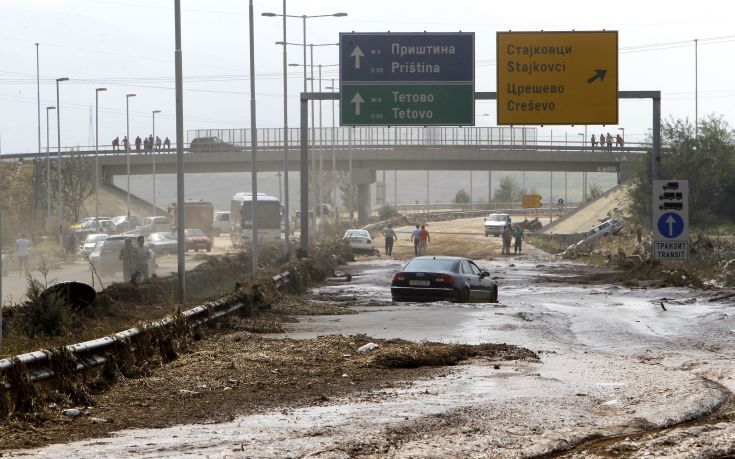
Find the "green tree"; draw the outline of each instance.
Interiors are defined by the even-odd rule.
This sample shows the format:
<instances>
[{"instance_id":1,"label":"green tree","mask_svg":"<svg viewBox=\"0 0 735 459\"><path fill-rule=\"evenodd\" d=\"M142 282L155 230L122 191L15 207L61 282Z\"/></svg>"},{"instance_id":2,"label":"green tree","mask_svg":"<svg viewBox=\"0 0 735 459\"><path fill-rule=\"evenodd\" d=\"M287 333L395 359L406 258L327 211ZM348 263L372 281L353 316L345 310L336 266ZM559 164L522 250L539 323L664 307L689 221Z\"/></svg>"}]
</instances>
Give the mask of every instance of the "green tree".
<instances>
[{"instance_id":1,"label":"green tree","mask_svg":"<svg viewBox=\"0 0 735 459\"><path fill-rule=\"evenodd\" d=\"M344 207L347 209L352 208L353 212L357 207L357 186L351 185L349 181L346 173L340 172L339 174L340 176L338 182L340 197ZM350 215L350 218L353 218L353 215ZM350 203L350 195L351 197L351 206Z\"/></svg>"},{"instance_id":2,"label":"green tree","mask_svg":"<svg viewBox=\"0 0 735 459\"><path fill-rule=\"evenodd\" d=\"M728 200L727 196L735 196L735 137L731 128L721 117L711 116L700 121L697 138L694 137L694 127L690 122L683 120L668 120L663 123L661 132L662 138L661 178L684 179L689 181L690 195L689 205L691 222L696 225L706 225L735 220L735 209ZM651 213L651 157L649 152L636 166L633 177L633 185L629 193L630 202L629 211L637 221L646 222Z\"/></svg>"},{"instance_id":3,"label":"green tree","mask_svg":"<svg viewBox=\"0 0 735 459\"><path fill-rule=\"evenodd\" d=\"M520 187L516 182L514 178L509 176L506 176L501 179L499 187L495 191L493 197L493 202L501 202L503 203L520 201L523 193Z\"/></svg>"},{"instance_id":4,"label":"green tree","mask_svg":"<svg viewBox=\"0 0 735 459\"><path fill-rule=\"evenodd\" d=\"M471 199L469 193L463 189L461 189L456 192L452 202L456 204L469 204Z\"/></svg>"}]
</instances>

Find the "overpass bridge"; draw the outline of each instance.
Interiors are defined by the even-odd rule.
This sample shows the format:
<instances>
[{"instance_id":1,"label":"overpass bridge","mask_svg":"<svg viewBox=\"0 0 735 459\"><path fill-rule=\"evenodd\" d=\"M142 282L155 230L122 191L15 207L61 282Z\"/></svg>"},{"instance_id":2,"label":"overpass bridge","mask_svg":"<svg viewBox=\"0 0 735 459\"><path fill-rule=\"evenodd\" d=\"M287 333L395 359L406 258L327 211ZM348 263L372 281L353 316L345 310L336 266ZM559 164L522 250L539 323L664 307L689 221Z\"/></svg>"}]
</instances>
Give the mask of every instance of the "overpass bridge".
<instances>
[{"instance_id":1,"label":"overpass bridge","mask_svg":"<svg viewBox=\"0 0 735 459\"><path fill-rule=\"evenodd\" d=\"M338 171L350 171L354 184L358 186L358 195L369 195L369 187L375 180L377 170L551 171L617 173L619 182L627 178L630 163L651 149L648 144L629 144L622 147L594 147L581 141L571 142L551 138L539 139L536 128L503 127L439 128L429 127L339 128L309 128L311 168L316 171L318 160L326 170L331 170L333 154ZM224 147L207 150L185 148L184 173L246 172L251 170L251 133L249 129L188 130L188 141L202 137L216 137L227 143ZM257 169L264 172L282 171L284 167L284 130L275 128L271 129L262 128L257 131L258 141ZM150 153L130 152L130 174L147 175L155 173L172 174L176 172L176 154L174 148ZM113 184L113 177L127 174L127 154L106 144L98 152L101 181ZM300 129L288 129L287 165L290 171L300 171ZM78 154L91 156L95 154L94 147L62 148L62 155ZM34 159L39 157L38 153L2 154L3 159L17 158ZM54 159L58 153L52 149L49 156ZM368 201L357 198L360 203Z\"/></svg>"}]
</instances>

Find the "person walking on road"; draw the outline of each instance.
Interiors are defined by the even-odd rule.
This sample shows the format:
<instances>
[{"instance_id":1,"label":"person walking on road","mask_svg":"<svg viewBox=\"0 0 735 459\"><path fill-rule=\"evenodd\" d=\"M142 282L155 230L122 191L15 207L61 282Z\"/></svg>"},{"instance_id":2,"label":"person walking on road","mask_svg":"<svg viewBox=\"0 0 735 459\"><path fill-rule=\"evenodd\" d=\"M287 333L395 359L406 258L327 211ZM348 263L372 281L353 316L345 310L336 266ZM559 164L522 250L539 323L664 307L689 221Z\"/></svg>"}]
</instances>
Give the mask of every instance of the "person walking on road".
<instances>
[{"instance_id":1,"label":"person walking on road","mask_svg":"<svg viewBox=\"0 0 735 459\"><path fill-rule=\"evenodd\" d=\"M28 266L29 248L31 244L30 241L25 238L25 234L23 232L20 237L16 242L16 245L18 260L19 273L21 277L25 274L23 273L28 270Z\"/></svg>"},{"instance_id":2,"label":"person walking on road","mask_svg":"<svg viewBox=\"0 0 735 459\"><path fill-rule=\"evenodd\" d=\"M394 241L398 239L395 231L390 223L389 223L386 228L381 232L385 238L385 251L388 256L392 256L392 252Z\"/></svg>"},{"instance_id":3,"label":"person walking on road","mask_svg":"<svg viewBox=\"0 0 735 459\"><path fill-rule=\"evenodd\" d=\"M501 254L505 255L509 255L510 246L511 238L511 228L509 224L506 224L503 230L502 237L502 247Z\"/></svg>"},{"instance_id":4,"label":"person walking on road","mask_svg":"<svg viewBox=\"0 0 735 459\"><path fill-rule=\"evenodd\" d=\"M414 229L411 234L411 240L413 243L415 256L419 256L419 237L420 229L419 224L416 224Z\"/></svg>"},{"instance_id":5,"label":"person walking on road","mask_svg":"<svg viewBox=\"0 0 735 459\"><path fill-rule=\"evenodd\" d=\"M426 255L427 248L427 244L430 243L430 236L428 230L426 230L425 225L421 225L419 233L419 255Z\"/></svg>"},{"instance_id":6,"label":"person walking on road","mask_svg":"<svg viewBox=\"0 0 735 459\"><path fill-rule=\"evenodd\" d=\"M137 238L137 245L135 248L135 261L134 274L140 274L143 280L148 280L149 276L149 261L151 258L151 251L145 244L145 240L144 236L140 235Z\"/></svg>"},{"instance_id":7,"label":"person walking on road","mask_svg":"<svg viewBox=\"0 0 735 459\"><path fill-rule=\"evenodd\" d=\"M120 250L119 258L123 263L123 273L124 281L128 282L132 280L132 275L134 271L135 264L136 258L136 251L135 247L133 247L131 238L126 238L124 247Z\"/></svg>"},{"instance_id":8,"label":"person walking on road","mask_svg":"<svg viewBox=\"0 0 735 459\"><path fill-rule=\"evenodd\" d=\"M522 242L524 238L524 232L523 228L519 226L513 229L514 243L514 254L520 254L522 250Z\"/></svg>"}]
</instances>

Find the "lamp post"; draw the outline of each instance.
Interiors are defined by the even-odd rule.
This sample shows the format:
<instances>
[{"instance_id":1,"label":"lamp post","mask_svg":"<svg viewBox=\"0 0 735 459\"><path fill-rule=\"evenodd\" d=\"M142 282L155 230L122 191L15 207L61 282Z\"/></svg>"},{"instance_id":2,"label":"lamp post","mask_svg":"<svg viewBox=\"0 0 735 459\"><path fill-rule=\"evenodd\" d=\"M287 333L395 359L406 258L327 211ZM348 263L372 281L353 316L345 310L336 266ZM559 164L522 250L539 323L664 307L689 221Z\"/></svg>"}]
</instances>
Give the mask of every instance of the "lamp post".
<instances>
[{"instance_id":1,"label":"lamp post","mask_svg":"<svg viewBox=\"0 0 735 459\"><path fill-rule=\"evenodd\" d=\"M70 79L66 77L56 79L56 93L57 103L56 107L57 119L57 146L58 160L57 175L58 185L57 208L58 239L60 248L63 250L63 222L62 199L62 176L61 171L62 167L61 160L61 139L60 116L59 89L59 83Z\"/></svg>"},{"instance_id":2,"label":"lamp post","mask_svg":"<svg viewBox=\"0 0 735 459\"><path fill-rule=\"evenodd\" d=\"M155 216L157 207L156 202L156 151L155 146L152 146L152 174L153 178L152 183L152 211L151 216ZM152 110L152 135L155 143L156 136L155 131L155 115L162 112L159 110Z\"/></svg>"},{"instance_id":3,"label":"lamp post","mask_svg":"<svg viewBox=\"0 0 735 459\"><path fill-rule=\"evenodd\" d=\"M695 61L695 140L698 136L698 39L694 39Z\"/></svg>"},{"instance_id":4,"label":"lamp post","mask_svg":"<svg viewBox=\"0 0 735 459\"><path fill-rule=\"evenodd\" d=\"M286 224L285 228L287 233L286 240L287 254L289 249L288 234L289 229L288 216L288 193L287 189L288 185L287 144L287 80L287 67L286 46L293 43L287 43L286 32L286 18L298 18L302 19L303 40L303 92L307 92L307 75L306 70L307 60L306 49L307 45L306 20L311 18L334 17L345 17L348 13L341 12L329 14L313 15L290 15L286 13L286 0L283 0L283 13L279 14L270 12L264 12L261 16L268 17L279 17L283 18L283 41L276 43L283 45L284 99L284 171L286 203L285 207L286 213ZM308 209L302 209L302 212L308 212ZM313 122L313 110L312 112L312 124Z\"/></svg>"},{"instance_id":5,"label":"lamp post","mask_svg":"<svg viewBox=\"0 0 735 459\"><path fill-rule=\"evenodd\" d=\"M46 109L46 153L46 170L47 192L47 222L51 222L51 186L50 179L51 181L50 162L50 146L49 133L50 129L49 122L49 110L54 110L57 108L54 106L47 106Z\"/></svg>"},{"instance_id":6,"label":"lamp post","mask_svg":"<svg viewBox=\"0 0 735 459\"><path fill-rule=\"evenodd\" d=\"M130 145L131 141L129 127L129 102L131 97L135 97L137 94L126 94L126 136L127 140L126 147L126 161L127 183L127 211L128 221L131 214L130 209Z\"/></svg>"},{"instance_id":7,"label":"lamp post","mask_svg":"<svg viewBox=\"0 0 735 459\"><path fill-rule=\"evenodd\" d=\"M339 215L337 201L337 189L336 166L335 130L335 108L334 99L331 100L332 105L331 109L332 119L330 134L332 153L332 170L333 204L335 211L335 218L338 223L339 219ZM334 79L331 79L331 86L324 87L334 94L335 88Z\"/></svg>"},{"instance_id":8,"label":"lamp post","mask_svg":"<svg viewBox=\"0 0 735 459\"><path fill-rule=\"evenodd\" d=\"M98 223L99 219L99 162L98 158L99 148L99 129L98 106L99 93L108 90L105 88L96 88L95 91L95 218Z\"/></svg>"},{"instance_id":9,"label":"lamp post","mask_svg":"<svg viewBox=\"0 0 735 459\"><path fill-rule=\"evenodd\" d=\"M583 203L587 201L586 196L587 198L587 173L583 171L582 180L582 201ZM585 133L579 133L576 135L578 135L582 138L581 142L583 146L585 141L586 136Z\"/></svg>"}]
</instances>

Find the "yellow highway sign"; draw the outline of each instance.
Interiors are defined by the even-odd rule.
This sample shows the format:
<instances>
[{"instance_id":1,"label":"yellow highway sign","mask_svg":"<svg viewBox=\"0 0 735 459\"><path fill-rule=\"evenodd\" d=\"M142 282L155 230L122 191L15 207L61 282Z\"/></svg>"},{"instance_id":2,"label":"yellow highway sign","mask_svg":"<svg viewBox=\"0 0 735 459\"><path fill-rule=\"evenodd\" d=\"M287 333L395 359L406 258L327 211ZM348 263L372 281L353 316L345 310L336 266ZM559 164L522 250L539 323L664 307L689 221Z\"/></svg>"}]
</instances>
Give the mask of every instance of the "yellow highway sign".
<instances>
[{"instance_id":1,"label":"yellow highway sign","mask_svg":"<svg viewBox=\"0 0 735 459\"><path fill-rule=\"evenodd\" d=\"M497 117L499 125L592 124L618 124L618 36L617 31L573 31L569 32L497 32Z\"/></svg>"},{"instance_id":2,"label":"yellow highway sign","mask_svg":"<svg viewBox=\"0 0 735 459\"><path fill-rule=\"evenodd\" d=\"M532 195L522 195L522 208L541 208L542 206L541 204L542 196L537 194Z\"/></svg>"}]
</instances>

